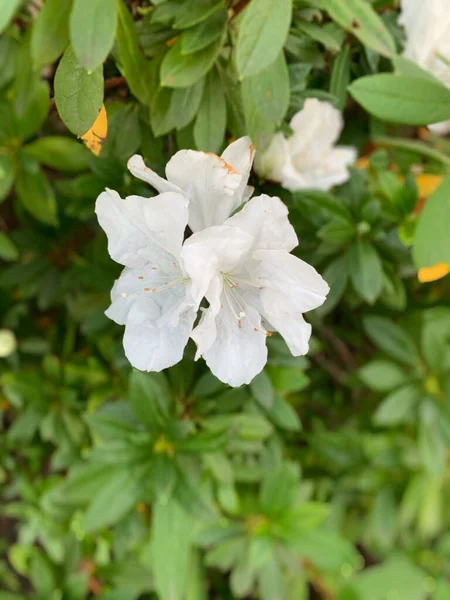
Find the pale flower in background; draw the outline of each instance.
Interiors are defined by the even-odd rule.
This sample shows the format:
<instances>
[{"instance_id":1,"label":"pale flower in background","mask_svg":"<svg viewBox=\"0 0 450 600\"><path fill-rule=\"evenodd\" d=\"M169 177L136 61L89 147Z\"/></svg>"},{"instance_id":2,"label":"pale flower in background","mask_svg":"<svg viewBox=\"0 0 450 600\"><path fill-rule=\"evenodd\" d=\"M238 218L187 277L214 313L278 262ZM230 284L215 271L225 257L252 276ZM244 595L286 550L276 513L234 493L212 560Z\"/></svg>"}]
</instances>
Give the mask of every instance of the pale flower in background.
<instances>
[{"instance_id":1,"label":"pale flower in background","mask_svg":"<svg viewBox=\"0 0 450 600\"><path fill-rule=\"evenodd\" d=\"M14 334L11 330L7 329L0 329L0 358L5 358L9 356L14 353L17 347L17 342L16 338Z\"/></svg>"},{"instance_id":2,"label":"pale flower in background","mask_svg":"<svg viewBox=\"0 0 450 600\"><path fill-rule=\"evenodd\" d=\"M197 302L204 296L209 305L191 336L197 344L197 358L203 356L212 372L218 379L232 386L239 386L250 382L263 368L267 360L266 338L270 331L278 331L284 338L293 356L307 354L311 327L303 318L303 313L318 307L323 303L329 290L328 285L312 267L289 253L298 243L294 229L289 222L287 209L280 199L264 195L251 199L243 209L220 226L211 227L192 235L184 244L182 255L186 270L192 281L192 293Z\"/></svg>"},{"instance_id":3,"label":"pale flower in background","mask_svg":"<svg viewBox=\"0 0 450 600\"><path fill-rule=\"evenodd\" d=\"M327 190L334 186L346 182L349 177L348 167L354 163L357 157L356 148L335 145L343 128L343 121L341 113L329 103L310 98L305 101L303 109L292 118L290 126L293 131L292 137L287 138L281 133L277 133L267 151L256 156L255 169L260 176L279 183L288 190L312 189Z\"/></svg>"},{"instance_id":4,"label":"pale flower in background","mask_svg":"<svg viewBox=\"0 0 450 600\"><path fill-rule=\"evenodd\" d=\"M144 371L159 371L180 361L192 330L198 306L194 306L190 290L190 282L180 262L180 254L188 218L188 203L185 197L179 193L167 192L152 198L131 196L123 200L115 191L107 190L98 197L96 204L97 217L108 238L108 249L113 260L125 266L120 277L115 283L111 293L111 305L105 314L117 323L125 326L124 343L125 354L133 366Z\"/></svg>"},{"instance_id":5,"label":"pale flower in background","mask_svg":"<svg viewBox=\"0 0 450 600\"><path fill-rule=\"evenodd\" d=\"M170 159L166 167L166 180L144 165L142 157L135 155L128 162L128 167L132 174L148 183L160 192L172 191L182 193L189 201L189 226L194 233L212 225L220 225L244 202L252 195L253 188L247 186L254 155L254 147L249 137L243 137L231 144L220 157L214 154L190 150L181 150Z\"/></svg>"},{"instance_id":6,"label":"pale flower in background","mask_svg":"<svg viewBox=\"0 0 450 600\"><path fill-rule=\"evenodd\" d=\"M401 0L401 14L398 22L404 26L407 40L404 52L404 56L414 62L423 69L433 75L445 85L450 88L450 6L448 0ZM450 120L429 126L431 130L440 135L450 134Z\"/></svg>"}]
</instances>

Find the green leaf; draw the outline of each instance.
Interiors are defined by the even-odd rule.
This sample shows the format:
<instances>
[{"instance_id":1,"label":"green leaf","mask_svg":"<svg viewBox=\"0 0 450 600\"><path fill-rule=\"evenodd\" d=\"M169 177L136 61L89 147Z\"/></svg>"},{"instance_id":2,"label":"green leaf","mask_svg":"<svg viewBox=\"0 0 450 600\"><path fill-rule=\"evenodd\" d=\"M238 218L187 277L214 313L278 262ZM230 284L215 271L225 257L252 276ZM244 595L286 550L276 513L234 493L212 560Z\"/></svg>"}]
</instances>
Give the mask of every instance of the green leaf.
<instances>
[{"instance_id":1,"label":"green leaf","mask_svg":"<svg viewBox=\"0 0 450 600\"><path fill-rule=\"evenodd\" d=\"M197 52L207 47L218 39L222 37L228 20L228 12L224 7L219 10L215 10L211 16L195 26L188 29L183 32L181 38L181 54L189 54Z\"/></svg>"},{"instance_id":2,"label":"green leaf","mask_svg":"<svg viewBox=\"0 0 450 600\"><path fill-rule=\"evenodd\" d=\"M12 154L3 154L0 150L0 203L6 198L10 191L14 182L15 176L15 163Z\"/></svg>"},{"instance_id":3,"label":"green leaf","mask_svg":"<svg viewBox=\"0 0 450 600\"><path fill-rule=\"evenodd\" d=\"M323 277L328 284L330 288L328 295L323 305L316 310L316 314L323 316L329 313L341 299L347 287L349 275L349 255L347 251L329 264L325 269L322 274Z\"/></svg>"},{"instance_id":4,"label":"green leaf","mask_svg":"<svg viewBox=\"0 0 450 600\"><path fill-rule=\"evenodd\" d=\"M165 134L174 129L180 130L187 126L199 112L199 109L203 93L205 81L202 79L195 84L187 88L178 88L173 90L166 88L160 88L156 94L152 103L151 110L151 124L155 136L160 136Z\"/></svg>"},{"instance_id":5,"label":"green leaf","mask_svg":"<svg viewBox=\"0 0 450 600\"><path fill-rule=\"evenodd\" d=\"M223 3L222 0L186 0L183 4L180 11L178 9L173 27L176 29L186 29L202 22L215 12L223 7Z\"/></svg>"},{"instance_id":6,"label":"green leaf","mask_svg":"<svg viewBox=\"0 0 450 600\"><path fill-rule=\"evenodd\" d=\"M381 293L383 285L383 271L381 259L374 247L370 242L363 240L358 240L350 247L349 258L349 273L352 284L356 292L369 303L372 305Z\"/></svg>"},{"instance_id":7,"label":"green leaf","mask_svg":"<svg viewBox=\"0 0 450 600\"><path fill-rule=\"evenodd\" d=\"M439 79L438 79L430 72L424 70L414 62L408 59L403 56L396 56L392 58L392 62L395 68L396 74L405 75L416 77L421 77L435 83L440 83Z\"/></svg>"},{"instance_id":8,"label":"green leaf","mask_svg":"<svg viewBox=\"0 0 450 600\"><path fill-rule=\"evenodd\" d=\"M294 503L297 491L299 480L298 469L295 464L286 462L268 472L265 476L262 483L260 494L260 502L261 510L266 514L273 517L281 515Z\"/></svg>"},{"instance_id":9,"label":"green leaf","mask_svg":"<svg viewBox=\"0 0 450 600\"><path fill-rule=\"evenodd\" d=\"M16 11L19 7L21 0L0 0L0 33L7 27Z\"/></svg>"},{"instance_id":10,"label":"green leaf","mask_svg":"<svg viewBox=\"0 0 450 600\"><path fill-rule=\"evenodd\" d=\"M227 116L227 110L225 97L220 78L215 69L212 69L207 75L200 106L198 112L193 131L195 143L198 149L207 152L219 153L223 143L225 135Z\"/></svg>"},{"instance_id":11,"label":"green leaf","mask_svg":"<svg viewBox=\"0 0 450 600\"><path fill-rule=\"evenodd\" d=\"M310 22L302 20L297 23L297 27L310 38L320 43L328 50L332 52L339 52L341 48L341 45L335 36L331 35L322 25L320 26Z\"/></svg>"},{"instance_id":12,"label":"green leaf","mask_svg":"<svg viewBox=\"0 0 450 600\"><path fill-rule=\"evenodd\" d=\"M164 429L170 418L172 400L168 392L163 374L151 374L133 370L130 377L129 398L134 413L139 420L152 430Z\"/></svg>"},{"instance_id":13,"label":"green leaf","mask_svg":"<svg viewBox=\"0 0 450 600\"><path fill-rule=\"evenodd\" d=\"M245 77L258 74L274 61L282 49L287 37L291 21L292 5L292 0L252 0L245 9L240 25L236 48L236 62L239 75Z\"/></svg>"},{"instance_id":14,"label":"green leaf","mask_svg":"<svg viewBox=\"0 0 450 600\"><path fill-rule=\"evenodd\" d=\"M265 410L267 415L275 425L287 431L300 431L302 427L300 419L297 413L288 401L283 398L281 394L277 393L274 396L273 403L271 407Z\"/></svg>"},{"instance_id":15,"label":"green leaf","mask_svg":"<svg viewBox=\"0 0 450 600\"><path fill-rule=\"evenodd\" d=\"M103 485L98 493L94 497L85 514L84 523L84 531L91 532L107 526L113 525L128 513L136 503L138 499L140 491L140 484L142 477L142 470L120 470L113 474L109 481Z\"/></svg>"},{"instance_id":16,"label":"green leaf","mask_svg":"<svg viewBox=\"0 0 450 600\"><path fill-rule=\"evenodd\" d=\"M258 582L259 598L262 600L285 600L285 579L280 565L275 553L273 553L258 574Z\"/></svg>"},{"instance_id":17,"label":"green leaf","mask_svg":"<svg viewBox=\"0 0 450 600\"><path fill-rule=\"evenodd\" d=\"M420 214L414 239L413 252L414 261L417 267L430 267L440 263L450 264L450 177L447 177L429 198Z\"/></svg>"},{"instance_id":18,"label":"green leaf","mask_svg":"<svg viewBox=\"0 0 450 600\"><path fill-rule=\"evenodd\" d=\"M410 384L402 387L388 395L382 402L377 409L373 417L374 422L378 425L385 426L391 426L400 424L408 420L417 403L420 398L420 391L416 385Z\"/></svg>"},{"instance_id":19,"label":"green leaf","mask_svg":"<svg viewBox=\"0 0 450 600\"><path fill-rule=\"evenodd\" d=\"M347 0L343 2L340 0L319 0L320 7L328 12L331 18L342 27L351 33L361 41L367 47L384 56L391 57L396 53L396 48L395 43L389 31L370 3L365 0Z\"/></svg>"},{"instance_id":20,"label":"green leaf","mask_svg":"<svg viewBox=\"0 0 450 600\"><path fill-rule=\"evenodd\" d=\"M271 380L265 371L262 371L251 381L250 386L253 395L257 402L264 408L269 409L272 405L274 398L274 389Z\"/></svg>"},{"instance_id":21,"label":"green leaf","mask_svg":"<svg viewBox=\"0 0 450 600\"><path fill-rule=\"evenodd\" d=\"M97 118L103 103L103 75L101 66L89 75L78 61L71 47L69 47L64 54L58 66L55 77L55 100L58 111L67 128L77 135L82 135L87 132Z\"/></svg>"},{"instance_id":22,"label":"green leaf","mask_svg":"<svg viewBox=\"0 0 450 600\"><path fill-rule=\"evenodd\" d=\"M47 136L37 139L26 146L25 147L26 152L32 156L40 163L47 167L67 173L79 173L87 170L89 166L90 153L84 145L71 138L60 136L55 137L51 136Z\"/></svg>"},{"instance_id":23,"label":"green leaf","mask_svg":"<svg viewBox=\"0 0 450 600\"><path fill-rule=\"evenodd\" d=\"M7 261L13 261L17 259L19 255L19 252L17 247L4 232L0 232L0 259Z\"/></svg>"},{"instance_id":24,"label":"green leaf","mask_svg":"<svg viewBox=\"0 0 450 600\"><path fill-rule=\"evenodd\" d=\"M394 363L384 360L374 360L363 366L359 371L358 375L365 385L376 391L383 392L390 391L406 383L408 380L406 373L398 366Z\"/></svg>"},{"instance_id":25,"label":"green leaf","mask_svg":"<svg viewBox=\"0 0 450 600\"><path fill-rule=\"evenodd\" d=\"M40 169L36 160L22 151L19 157L19 166L17 175L16 188L17 194L20 201L24 208L37 220L45 224L55 226L58 224L57 211L57 205L53 190L46 178Z\"/></svg>"},{"instance_id":26,"label":"green leaf","mask_svg":"<svg viewBox=\"0 0 450 600\"><path fill-rule=\"evenodd\" d=\"M31 34L31 54L34 66L37 68L53 63L63 52L66 48L69 42L69 17L73 0L46 0L41 9L33 26Z\"/></svg>"},{"instance_id":27,"label":"green leaf","mask_svg":"<svg viewBox=\"0 0 450 600\"><path fill-rule=\"evenodd\" d=\"M371 341L389 356L394 359L411 366L417 367L420 363L420 359L417 348L413 340L406 331L387 318L370 315L363 318L363 325L366 332Z\"/></svg>"},{"instance_id":28,"label":"green leaf","mask_svg":"<svg viewBox=\"0 0 450 600\"><path fill-rule=\"evenodd\" d=\"M360 78L353 82L348 88L352 96L369 112L381 120L412 125L424 125L450 119L450 89L440 84L418 77L388 74L378 74Z\"/></svg>"},{"instance_id":29,"label":"green leaf","mask_svg":"<svg viewBox=\"0 0 450 600\"><path fill-rule=\"evenodd\" d=\"M160 76L162 85L174 88L182 88L191 86L204 76L210 69L213 65L219 54L222 44L222 37L220 39L201 51L186 55L181 54L182 43L179 39L171 49L167 53L164 57L161 66Z\"/></svg>"},{"instance_id":30,"label":"green leaf","mask_svg":"<svg viewBox=\"0 0 450 600\"><path fill-rule=\"evenodd\" d=\"M30 96L30 101L23 115L17 118L17 125L18 135L24 140L28 139L38 132L46 120L49 112L50 104L50 93L48 81L38 81L36 85L33 89L33 92Z\"/></svg>"},{"instance_id":31,"label":"green leaf","mask_svg":"<svg viewBox=\"0 0 450 600\"><path fill-rule=\"evenodd\" d=\"M161 600L183 600L188 579L192 544L195 522L191 516L183 510L175 500L171 499L166 503L158 502L152 509L152 538L151 545L152 567L156 590Z\"/></svg>"},{"instance_id":32,"label":"green leaf","mask_svg":"<svg viewBox=\"0 0 450 600\"><path fill-rule=\"evenodd\" d=\"M265 116L260 109L261 97L254 94L251 79L245 79L241 86L242 101L243 105L246 127L248 133L257 149L262 152L268 148L275 133L276 128L276 124ZM264 106L267 106L267 101L263 101Z\"/></svg>"},{"instance_id":33,"label":"green leaf","mask_svg":"<svg viewBox=\"0 0 450 600\"><path fill-rule=\"evenodd\" d=\"M111 50L115 38L117 22L116 0L73 0L73 6L70 17L70 42L80 64L89 72L94 70L102 65Z\"/></svg>"},{"instance_id":34,"label":"green leaf","mask_svg":"<svg viewBox=\"0 0 450 600\"><path fill-rule=\"evenodd\" d=\"M156 74L157 61L150 62L145 57L141 50L137 31L131 15L127 7L122 0L118 0L117 44L121 70L125 76L129 87L136 98L144 104L150 104L157 87L157 72Z\"/></svg>"},{"instance_id":35,"label":"green leaf","mask_svg":"<svg viewBox=\"0 0 450 600\"><path fill-rule=\"evenodd\" d=\"M330 83L330 91L337 99L335 105L337 109L343 111L345 107L347 98L347 90L350 80L350 49L348 45L334 59Z\"/></svg>"}]
</instances>

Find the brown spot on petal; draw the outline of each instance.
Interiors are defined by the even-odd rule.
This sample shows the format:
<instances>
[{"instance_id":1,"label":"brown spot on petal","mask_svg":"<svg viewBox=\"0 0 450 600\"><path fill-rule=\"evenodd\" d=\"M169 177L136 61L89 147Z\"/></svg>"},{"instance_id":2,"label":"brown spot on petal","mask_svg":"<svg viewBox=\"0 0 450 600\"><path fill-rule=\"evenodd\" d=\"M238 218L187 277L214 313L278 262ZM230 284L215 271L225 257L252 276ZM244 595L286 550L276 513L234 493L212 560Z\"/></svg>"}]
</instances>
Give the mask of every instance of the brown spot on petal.
<instances>
[{"instance_id":1,"label":"brown spot on petal","mask_svg":"<svg viewBox=\"0 0 450 600\"><path fill-rule=\"evenodd\" d=\"M143 289L146 291L150 291L150 288L147 287Z\"/></svg>"},{"instance_id":2,"label":"brown spot on petal","mask_svg":"<svg viewBox=\"0 0 450 600\"><path fill-rule=\"evenodd\" d=\"M138 279L142 280L145 278L143 276L139 276Z\"/></svg>"}]
</instances>

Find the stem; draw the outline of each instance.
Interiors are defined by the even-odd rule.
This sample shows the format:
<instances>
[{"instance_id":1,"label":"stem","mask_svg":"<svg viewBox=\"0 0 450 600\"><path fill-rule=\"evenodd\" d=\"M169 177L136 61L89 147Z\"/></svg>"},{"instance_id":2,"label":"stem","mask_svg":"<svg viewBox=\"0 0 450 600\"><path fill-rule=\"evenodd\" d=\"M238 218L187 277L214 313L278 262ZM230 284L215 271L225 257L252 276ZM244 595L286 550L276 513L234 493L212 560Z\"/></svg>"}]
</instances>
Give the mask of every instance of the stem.
<instances>
[{"instance_id":1,"label":"stem","mask_svg":"<svg viewBox=\"0 0 450 600\"><path fill-rule=\"evenodd\" d=\"M408 140L401 138L382 136L372 138L373 143L380 146L403 149L412 151L433 159L447 166L450 166L450 157L435 149L430 147L422 142L415 140Z\"/></svg>"}]
</instances>

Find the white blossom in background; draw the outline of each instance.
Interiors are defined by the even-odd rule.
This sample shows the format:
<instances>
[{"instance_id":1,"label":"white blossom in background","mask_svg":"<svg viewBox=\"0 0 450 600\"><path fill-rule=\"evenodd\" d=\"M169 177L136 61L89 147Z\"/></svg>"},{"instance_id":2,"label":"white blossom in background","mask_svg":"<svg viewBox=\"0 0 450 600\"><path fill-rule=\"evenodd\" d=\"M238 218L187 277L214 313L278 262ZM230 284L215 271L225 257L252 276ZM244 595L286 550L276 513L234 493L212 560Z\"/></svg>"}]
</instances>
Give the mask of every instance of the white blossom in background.
<instances>
[{"instance_id":1,"label":"white blossom in background","mask_svg":"<svg viewBox=\"0 0 450 600\"><path fill-rule=\"evenodd\" d=\"M17 342L16 338L14 334L11 330L7 329L0 329L0 358L5 358L9 356L14 353L17 347Z\"/></svg>"},{"instance_id":2,"label":"white blossom in background","mask_svg":"<svg viewBox=\"0 0 450 600\"><path fill-rule=\"evenodd\" d=\"M97 217L108 238L108 249L113 260L125 266L119 279L115 282L111 294L111 305L105 314L117 323L125 326L124 343L125 354L133 366L144 371L159 371L180 361L192 330L197 310L190 293L190 282L180 262L180 254L188 218L187 199L179 193L167 192L152 198L130 196L123 200L115 191L107 190L98 197L96 204Z\"/></svg>"},{"instance_id":3,"label":"white blossom in background","mask_svg":"<svg viewBox=\"0 0 450 600\"><path fill-rule=\"evenodd\" d=\"M406 43L404 56L414 62L423 69L433 75L445 85L450 88L450 6L448 0L401 0L401 11L399 23L404 26L406 35ZM450 134L450 120L429 126L431 130L440 135Z\"/></svg>"},{"instance_id":4,"label":"white blossom in background","mask_svg":"<svg viewBox=\"0 0 450 600\"><path fill-rule=\"evenodd\" d=\"M290 126L293 131L292 137L286 138L281 132L275 135L270 146L266 152L257 155L255 163L255 169L258 174L265 178L279 183L288 190L312 189L327 190L348 180L349 176L348 167L354 163L357 157L356 148L335 145L343 128L343 119L341 113L328 102L310 98L305 101L303 109L292 118Z\"/></svg>"},{"instance_id":5,"label":"white blossom in background","mask_svg":"<svg viewBox=\"0 0 450 600\"><path fill-rule=\"evenodd\" d=\"M222 224L238 207L250 197L253 191L247 184L254 157L254 147L249 137L243 137L231 144L220 157L214 154L190 150L181 150L171 158L166 167L166 180L144 165L142 157L135 155L128 162L128 167L132 174L153 186L159 192L173 191L184 194L189 201L189 227L195 232L210 226Z\"/></svg>"},{"instance_id":6,"label":"white blossom in background","mask_svg":"<svg viewBox=\"0 0 450 600\"><path fill-rule=\"evenodd\" d=\"M182 252L185 267L192 280L192 293L198 302L204 295L209 305L191 336L197 345L197 358L203 356L212 372L218 379L232 386L239 386L250 382L263 368L267 360L266 338L270 331L279 331L294 356L306 354L312 327L303 319L303 313L318 307L324 302L329 289L327 284L314 268L289 253L298 243L295 232L288 220L286 207L279 198L272 198L265 195L250 200L240 212L230 218L221 226L214 226L194 234L185 242Z\"/></svg>"},{"instance_id":7,"label":"white blossom in background","mask_svg":"<svg viewBox=\"0 0 450 600\"><path fill-rule=\"evenodd\" d=\"M141 370L156 371L169 367L181 360L186 343L191 336L197 345L197 358L203 356L215 376L234 387L250 382L263 368L267 359L266 339L273 330L281 333L294 356L306 354L312 327L303 319L303 313L322 305L328 292L328 285L311 266L289 253L299 242L289 221L287 208L279 199L263 195L247 201L253 190L247 184L255 150L248 138L241 138L229 146L221 156L188 150L178 151L166 166L167 181L147 167L138 155L129 160L130 172L154 186L161 194L151 198L132 196L122 200L116 192L108 190L97 198L96 211L100 224L107 234L109 253L115 261L126 266L110 293L112 302L105 314L117 323L125 325L124 344L125 354L133 366ZM200 305L204 298L206 303L197 326L193 329ZM194 233L183 243L187 224ZM243 209L230 216L246 201Z\"/></svg>"}]
</instances>

